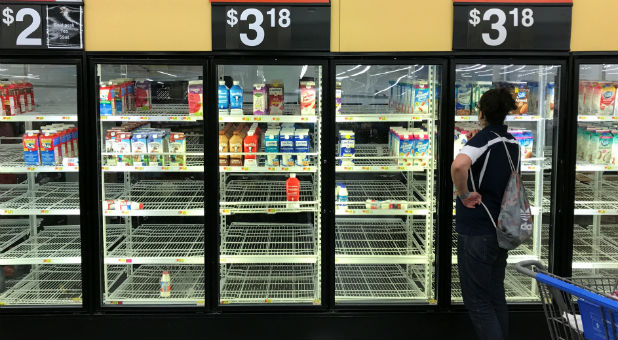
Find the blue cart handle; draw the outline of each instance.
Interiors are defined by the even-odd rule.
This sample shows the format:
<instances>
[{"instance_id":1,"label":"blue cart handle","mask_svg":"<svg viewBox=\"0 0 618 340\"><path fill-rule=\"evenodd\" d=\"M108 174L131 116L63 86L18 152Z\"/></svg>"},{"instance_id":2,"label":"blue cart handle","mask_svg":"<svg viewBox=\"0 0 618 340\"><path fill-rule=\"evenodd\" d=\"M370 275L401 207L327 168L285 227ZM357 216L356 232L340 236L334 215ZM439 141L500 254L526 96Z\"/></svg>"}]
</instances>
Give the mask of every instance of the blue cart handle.
<instances>
[{"instance_id":1,"label":"blue cart handle","mask_svg":"<svg viewBox=\"0 0 618 340\"><path fill-rule=\"evenodd\" d=\"M541 262L534 260L527 260L516 263L515 266L516 270L520 273L536 279L537 273L532 270L531 267L534 266L545 272L546 268Z\"/></svg>"}]
</instances>

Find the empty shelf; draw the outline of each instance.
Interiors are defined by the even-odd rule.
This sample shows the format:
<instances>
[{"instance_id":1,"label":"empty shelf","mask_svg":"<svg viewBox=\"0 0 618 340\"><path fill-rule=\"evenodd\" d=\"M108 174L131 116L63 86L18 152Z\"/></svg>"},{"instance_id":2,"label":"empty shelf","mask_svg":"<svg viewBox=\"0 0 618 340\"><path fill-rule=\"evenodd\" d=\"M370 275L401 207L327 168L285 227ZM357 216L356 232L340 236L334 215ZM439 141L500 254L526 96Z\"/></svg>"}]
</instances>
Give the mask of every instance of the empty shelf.
<instances>
[{"instance_id":1,"label":"empty shelf","mask_svg":"<svg viewBox=\"0 0 618 340\"><path fill-rule=\"evenodd\" d=\"M391 155L389 145L385 144L356 144L354 157L350 158L346 157L337 157L337 159L352 160L353 164L344 166L340 165L336 167L336 172L352 172L367 171L371 172L404 171L421 171L427 169L430 163L428 159L422 158L407 157L405 160L424 159L425 166L400 163L400 158L395 155Z\"/></svg>"},{"instance_id":2,"label":"empty shelf","mask_svg":"<svg viewBox=\"0 0 618 340\"><path fill-rule=\"evenodd\" d=\"M312 265L262 265L258 264L246 265L234 264L226 267L221 276L221 304L288 303L307 303L320 304L319 286L316 282L316 267Z\"/></svg>"},{"instance_id":3,"label":"empty shelf","mask_svg":"<svg viewBox=\"0 0 618 340\"><path fill-rule=\"evenodd\" d=\"M377 215L428 215L431 204L427 200L426 191L427 189L424 181L412 184L410 191L407 185L398 180L349 180L345 181L337 181L346 185L348 192L348 199L347 208L339 208L335 211L337 215L366 215L370 214ZM384 201L395 204L400 204L405 205L400 209L383 209L377 201L378 206L372 208L367 200Z\"/></svg>"},{"instance_id":4,"label":"empty shelf","mask_svg":"<svg viewBox=\"0 0 618 340\"><path fill-rule=\"evenodd\" d=\"M31 235L28 239L0 255L0 265L48 264L77 264L81 263L81 254L80 231L79 225L67 225L65 226L47 226L35 235Z\"/></svg>"},{"instance_id":5,"label":"empty shelf","mask_svg":"<svg viewBox=\"0 0 618 340\"><path fill-rule=\"evenodd\" d=\"M431 254L426 254L422 234L417 232L425 228L425 223L421 221L415 221L411 229L407 230L404 220L394 218L374 219L362 218L337 218L335 223L336 233L336 263L340 264L349 263L365 264L374 263L415 263L422 264L427 263Z\"/></svg>"},{"instance_id":6,"label":"empty shelf","mask_svg":"<svg viewBox=\"0 0 618 340\"><path fill-rule=\"evenodd\" d=\"M398 301L403 302L409 302L413 301L426 302L428 298L423 290L424 277L425 273L423 265L405 265L389 264L385 265L381 264L364 265L336 264L336 302L342 303L353 302L382 303L386 301L390 303Z\"/></svg>"},{"instance_id":7,"label":"empty shelf","mask_svg":"<svg viewBox=\"0 0 618 340\"><path fill-rule=\"evenodd\" d=\"M81 270L81 265L51 265L47 266L40 266L29 273L10 288L0 295L0 305L78 305L82 303Z\"/></svg>"},{"instance_id":8,"label":"empty shelf","mask_svg":"<svg viewBox=\"0 0 618 340\"><path fill-rule=\"evenodd\" d=\"M105 303L110 304L174 304L203 305L205 292L204 283L204 265L166 266L141 265L127 275L124 275L116 281L116 284L112 285L111 292L105 296ZM160 296L160 280L162 272L167 270L169 272L171 284L171 296L166 298Z\"/></svg>"},{"instance_id":9,"label":"empty shelf","mask_svg":"<svg viewBox=\"0 0 618 340\"><path fill-rule=\"evenodd\" d=\"M312 183L308 181L300 181L300 193L299 202L288 202L286 196L286 187L285 180L268 180L231 180L225 186L225 190L221 198L221 211L223 214L244 213L266 213L289 212L312 212L318 210L318 202L315 196L314 187Z\"/></svg>"},{"instance_id":10,"label":"empty shelf","mask_svg":"<svg viewBox=\"0 0 618 340\"><path fill-rule=\"evenodd\" d=\"M28 219L2 219L0 222L0 252L4 251L14 244L17 241L28 235L31 229L30 227L30 223ZM39 218L37 221L37 226L41 223Z\"/></svg>"},{"instance_id":11,"label":"empty shelf","mask_svg":"<svg viewBox=\"0 0 618 340\"><path fill-rule=\"evenodd\" d=\"M27 186L21 185L4 185L0 186L4 191L0 196L0 215L79 215L80 208L79 203L78 182L50 182L42 185L37 184L33 190L27 190Z\"/></svg>"},{"instance_id":12,"label":"empty shelf","mask_svg":"<svg viewBox=\"0 0 618 340\"><path fill-rule=\"evenodd\" d=\"M315 230L311 224L278 223L242 223L234 222L222 232L220 263L316 263L318 256L316 243Z\"/></svg>"},{"instance_id":13,"label":"empty shelf","mask_svg":"<svg viewBox=\"0 0 618 340\"><path fill-rule=\"evenodd\" d=\"M181 263L190 264L204 264L204 226L196 224L146 224L138 227L131 231L113 250L109 251L105 260L105 264L133 263L134 264L177 264Z\"/></svg>"}]
</instances>

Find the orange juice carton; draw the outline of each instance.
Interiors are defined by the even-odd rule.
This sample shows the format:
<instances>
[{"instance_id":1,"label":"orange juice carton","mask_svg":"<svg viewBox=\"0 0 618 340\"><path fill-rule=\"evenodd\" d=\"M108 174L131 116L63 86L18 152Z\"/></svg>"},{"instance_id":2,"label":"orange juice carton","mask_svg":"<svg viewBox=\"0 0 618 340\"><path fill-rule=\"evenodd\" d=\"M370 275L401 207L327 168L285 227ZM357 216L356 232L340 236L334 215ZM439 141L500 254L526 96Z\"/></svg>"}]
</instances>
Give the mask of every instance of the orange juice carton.
<instances>
[{"instance_id":1,"label":"orange juice carton","mask_svg":"<svg viewBox=\"0 0 618 340\"><path fill-rule=\"evenodd\" d=\"M26 130L22 138L24 153L24 160L26 165L40 165L41 161L40 157L39 142L39 130Z\"/></svg>"},{"instance_id":2,"label":"orange juice carton","mask_svg":"<svg viewBox=\"0 0 618 340\"><path fill-rule=\"evenodd\" d=\"M185 153L186 155L186 137L184 133L180 132L170 132L169 137L168 145L170 156L169 154L170 166L185 166L186 164Z\"/></svg>"},{"instance_id":3,"label":"orange juice carton","mask_svg":"<svg viewBox=\"0 0 618 340\"><path fill-rule=\"evenodd\" d=\"M419 82L414 84L414 113L420 113L418 114L428 113L429 109L428 104L429 106L429 85L425 82Z\"/></svg>"},{"instance_id":4,"label":"orange juice carton","mask_svg":"<svg viewBox=\"0 0 618 340\"><path fill-rule=\"evenodd\" d=\"M120 132L116 134L116 142L114 145L114 151L116 154L119 167L120 166L128 166L132 165L131 148L131 139L132 135L131 132Z\"/></svg>"},{"instance_id":5,"label":"orange juice carton","mask_svg":"<svg viewBox=\"0 0 618 340\"><path fill-rule=\"evenodd\" d=\"M131 141L131 148L133 164L135 166L147 166L149 158L146 154L148 152L147 147L147 142L148 136L147 132L137 132L132 134Z\"/></svg>"},{"instance_id":6,"label":"orange juice carton","mask_svg":"<svg viewBox=\"0 0 618 340\"><path fill-rule=\"evenodd\" d=\"M135 85L135 91L136 109L142 111L148 111L152 109L152 97L151 82L145 79L137 79Z\"/></svg>"},{"instance_id":7,"label":"orange juice carton","mask_svg":"<svg viewBox=\"0 0 618 340\"><path fill-rule=\"evenodd\" d=\"M39 145L42 165L56 165L61 164L62 160L61 158L60 143L59 136L55 130L44 129L39 136Z\"/></svg>"},{"instance_id":8,"label":"orange juice carton","mask_svg":"<svg viewBox=\"0 0 618 340\"><path fill-rule=\"evenodd\" d=\"M189 81L188 88L188 96L189 110L189 114L193 116L203 116L203 80L195 80L193 81Z\"/></svg>"},{"instance_id":9,"label":"orange juice carton","mask_svg":"<svg viewBox=\"0 0 618 340\"><path fill-rule=\"evenodd\" d=\"M154 166L164 166L164 158L163 154L165 149L164 141L165 143L164 132L159 130L160 131L152 131L148 133L147 142L147 148L149 156L149 165Z\"/></svg>"},{"instance_id":10,"label":"orange juice carton","mask_svg":"<svg viewBox=\"0 0 618 340\"><path fill-rule=\"evenodd\" d=\"M268 84L268 92L269 114L272 115L284 115L284 84L282 80L278 80Z\"/></svg>"},{"instance_id":11,"label":"orange juice carton","mask_svg":"<svg viewBox=\"0 0 618 340\"><path fill-rule=\"evenodd\" d=\"M300 81L300 99L301 115L316 115L316 89L314 81Z\"/></svg>"},{"instance_id":12,"label":"orange juice carton","mask_svg":"<svg viewBox=\"0 0 618 340\"><path fill-rule=\"evenodd\" d=\"M267 88L265 84L253 84L253 115L268 115L268 99Z\"/></svg>"},{"instance_id":13,"label":"orange juice carton","mask_svg":"<svg viewBox=\"0 0 618 340\"><path fill-rule=\"evenodd\" d=\"M614 112L614 108L616 100L616 87L611 83L605 83L600 87L599 110L599 115L612 115Z\"/></svg>"}]
</instances>

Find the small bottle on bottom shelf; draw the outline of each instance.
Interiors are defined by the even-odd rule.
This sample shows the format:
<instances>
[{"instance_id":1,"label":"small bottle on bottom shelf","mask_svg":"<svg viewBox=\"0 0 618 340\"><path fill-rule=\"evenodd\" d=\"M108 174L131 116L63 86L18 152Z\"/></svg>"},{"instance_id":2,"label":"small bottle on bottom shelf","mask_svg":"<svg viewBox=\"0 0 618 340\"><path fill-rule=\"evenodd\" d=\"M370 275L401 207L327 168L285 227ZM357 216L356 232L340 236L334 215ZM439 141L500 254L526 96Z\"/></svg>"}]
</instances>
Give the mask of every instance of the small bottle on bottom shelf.
<instances>
[{"instance_id":1,"label":"small bottle on bottom shelf","mask_svg":"<svg viewBox=\"0 0 618 340\"><path fill-rule=\"evenodd\" d=\"M163 271L160 281L160 296L166 298L171 296L171 281L170 276L168 271Z\"/></svg>"}]
</instances>

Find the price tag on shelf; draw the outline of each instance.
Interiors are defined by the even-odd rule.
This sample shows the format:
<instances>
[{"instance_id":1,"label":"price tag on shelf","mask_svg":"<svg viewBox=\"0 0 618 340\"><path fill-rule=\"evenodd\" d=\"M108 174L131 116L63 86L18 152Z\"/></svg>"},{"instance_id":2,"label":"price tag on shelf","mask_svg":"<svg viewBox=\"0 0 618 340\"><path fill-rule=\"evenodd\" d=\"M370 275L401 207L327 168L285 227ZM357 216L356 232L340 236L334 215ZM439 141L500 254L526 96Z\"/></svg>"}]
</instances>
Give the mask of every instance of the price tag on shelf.
<instances>
[{"instance_id":1,"label":"price tag on shelf","mask_svg":"<svg viewBox=\"0 0 618 340\"><path fill-rule=\"evenodd\" d=\"M413 118L411 119L417 121L423 119L419 116L414 116L410 117Z\"/></svg>"},{"instance_id":2,"label":"price tag on shelf","mask_svg":"<svg viewBox=\"0 0 618 340\"><path fill-rule=\"evenodd\" d=\"M185 210L181 210L177 212L179 213L177 214L182 215L186 215L189 213Z\"/></svg>"},{"instance_id":3,"label":"price tag on shelf","mask_svg":"<svg viewBox=\"0 0 618 340\"><path fill-rule=\"evenodd\" d=\"M244 172L249 171L250 171L250 168L248 167L242 167L242 171L246 171Z\"/></svg>"},{"instance_id":4,"label":"price tag on shelf","mask_svg":"<svg viewBox=\"0 0 618 340\"><path fill-rule=\"evenodd\" d=\"M40 213L43 214L48 214L51 212L48 210L41 210Z\"/></svg>"},{"instance_id":5,"label":"price tag on shelf","mask_svg":"<svg viewBox=\"0 0 618 340\"><path fill-rule=\"evenodd\" d=\"M107 116L103 115L101 115L100 118L100 120L107 120Z\"/></svg>"},{"instance_id":6,"label":"price tag on shelf","mask_svg":"<svg viewBox=\"0 0 618 340\"><path fill-rule=\"evenodd\" d=\"M26 168L28 169L26 170L31 171L35 171L36 169L37 168L33 166L30 166Z\"/></svg>"},{"instance_id":7,"label":"price tag on shelf","mask_svg":"<svg viewBox=\"0 0 618 340\"><path fill-rule=\"evenodd\" d=\"M391 169L390 168L389 166L382 166L381 169L386 171L387 170Z\"/></svg>"},{"instance_id":8,"label":"price tag on shelf","mask_svg":"<svg viewBox=\"0 0 618 340\"><path fill-rule=\"evenodd\" d=\"M226 215L232 214L231 213L230 209L221 209L221 214Z\"/></svg>"},{"instance_id":9,"label":"price tag on shelf","mask_svg":"<svg viewBox=\"0 0 618 340\"><path fill-rule=\"evenodd\" d=\"M280 122L281 120L281 118L279 117L272 117L272 121L275 122Z\"/></svg>"},{"instance_id":10,"label":"price tag on shelf","mask_svg":"<svg viewBox=\"0 0 618 340\"><path fill-rule=\"evenodd\" d=\"M269 214L273 214L277 213L277 209L272 208L268 208L270 209L267 209L267 213Z\"/></svg>"},{"instance_id":11,"label":"price tag on shelf","mask_svg":"<svg viewBox=\"0 0 618 340\"><path fill-rule=\"evenodd\" d=\"M389 119L385 116L380 116L379 115L378 120L383 121L385 121Z\"/></svg>"},{"instance_id":12,"label":"price tag on shelf","mask_svg":"<svg viewBox=\"0 0 618 340\"><path fill-rule=\"evenodd\" d=\"M365 171L369 171L371 168L368 166L362 166L361 169Z\"/></svg>"},{"instance_id":13,"label":"price tag on shelf","mask_svg":"<svg viewBox=\"0 0 618 340\"><path fill-rule=\"evenodd\" d=\"M71 117L67 116L62 116L62 118L60 119L65 120L71 120Z\"/></svg>"},{"instance_id":14,"label":"price tag on shelf","mask_svg":"<svg viewBox=\"0 0 618 340\"><path fill-rule=\"evenodd\" d=\"M464 121L468 121L470 120L470 116L457 116L457 120Z\"/></svg>"},{"instance_id":15,"label":"price tag on shelf","mask_svg":"<svg viewBox=\"0 0 618 340\"><path fill-rule=\"evenodd\" d=\"M35 116L35 120L42 120L40 121L45 120L45 117L41 116Z\"/></svg>"},{"instance_id":16,"label":"price tag on shelf","mask_svg":"<svg viewBox=\"0 0 618 340\"><path fill-rule=\"evenodd\" d=\"M142 120L149 120L149 117L145 116L140 116L139 119Z\"/></svg>"},{"instance_id":17,"label":"price tag on shelf","mask_svg":"<svg viewBox=\"0 0 618 340\"><path fill-rule=\"evenodd\" d=\"M288 171L291 169L288 167L282 167L282 170L284 171Z\"/></svg>"},{"instance_id":18,"label":"price tag on shelf","mask_svg":"<svg viewBox=\"0 0 618 340\"><path fill-rule=\"evenodd\" d=\"M320 299L317 299L313 300L313 305L321 305L321 301Z\"/></svg>"},{"instance_id":19,"label":"price tag on shelf","mask_svg":"<svg viewBox=\"0 0 618 340\"><path fill-rule=\"evenodd\" d=\"M349 171L353 170L353 167L349 166L344 166L344 170Z\"/></svg>"},{"instance_id":20,"label":"price tag on shelf","mask_svg":"<svg viewBox=\"0 0 618 340\"><path fill-rule=\"evenodd\" d=\"M80 302L83 300L79 297L75 297L71 299L73 300L72 301L76 302Z\"/></svg>"},{"instance_id":21,"label":"price tag on shelf","mask_svg":"<svg viewBox=\"0 0 618 340\"><path fill-rule=\"evenodd\" d=\"M268 169L267 167L268 171L277 171L277 168L273 167L268 167Z\"/></svg>"},{"instance_id":22,"label":"price tag on shelf","mask_svg":"<svg viewBox=\"0 0 618 340\"><path fill-rule=\"evenodd\" d=\"M169 171L170 169L170 167L168 166L163 166L162 165L161 170L165 171Z\"/></svg>"},{"instance_id":23,"label":"price tag on shelf","mask_svg":"<svg viewBox=\"0 0 618 340\"><path fill-rule=\"evenodd\" d=\"M56 166L55 169L57 171L63 171L64 168L61 166Z\"/></svg>"},{"instance_id":24,"label":"price tag on shelf","mask_svg":"<svg viewBox=\"0 0 618 340\"><path fill-rule=\"evenodd\" d=\"M352 214L355 212L353 210L347 209L345 211L346 214Z\"/></svg>"},{"instance_id":25,"label":"price tag on shelf","mask_svg":"<svg viewBox=\"0 0 618 340\"><path fill-rule=\"evenodd\" d=\"M225 305L230 304L230 301L228 300L222 300L221 299L220 304Z\"/></svg>"},{"instance_id":26,"label":"price tag on shelf","mask_svg":"<svg viewBox=\"0 0 618 340\"><path fill-rule=\"evenodd\" d=\"M175 121L179 120L179 117L175 116L170 116L169 119L171 121Z\"/></svg>"},{"instance_id":27,"label":"price tag on shelf","mask_svg":"<svg viewBox=\"0 0 618 340\"><path fill-rule=\"evenodd\" d=\"M372 211L367 209L363 209L362 212L364 214L372 214Z\"/></svg>"},{"instance_id":28,"label":"price tag on shelf","mask_svg":"<svg viewBox=\"0 0 618 340\"><path fill-rule=\"evenodd\" d=\"M344 117L344 120L349 121L354 121L354 117Z\"/></svg>"},{"instance_id":29,"label":"price tag on shelf","mask_svg":"<svg viewBox=\"0 0 618 340\"><path fill-rule=\"evenodd\" d=\"M2 119L7 121L12 120L13 117L11 116L3 116Z\"/></svg>"},{"instance_id":30,"label":"price tag on shelf","mask_svg":"<svg viewBox=\"0 0 618 340\"><path fill-rule=\"evenodd\" d=\"M550 4L538 1L504 0L498 1L486 1L454 0L453 45L453 50L561 50L566 51L570 50L572 5L573 0L552 0Z\"/></svg>"},{"instance_id":31,"label":"price tag on shelf","mask_svg":"<svg viewBox=\"0 0 618 340\"><path fill-rule=\"evenodd\" d=\"M597 210L597 213L600 214L605 214L607 213L606 210L602 209Z\"/></svg>"},{"instance_id":32,"label":"price tag on shelf","mask_svg":"<svg viewBox=\"0 0 618 340\"><path fill-rule=\"evenodd\" d=\"M226 259L224 258L220 258L220 263L226 263Z\"/></svg>"},{"instance_id":33,"label":"price tag on shelf","mask_svg":"<svg viewBox=\"0 0 618 340\"><path fill-rule=\"evenodd\" d=\"M192 121L193 119L193 117L188 116L184 116L183 115L182 120L187 121Z\"/></svg>"},{"instance_id":34,"label":"price tag on shelf","mask_svg":"<svg viewBox=\"0 0 618 340\"><path fill-rule=\"evenodd\" d=\"M185 259L180 258L175 260L177 261L175 262L180 263L184 263L185 261Z\"/></svg>"},{"instance_id":35,"label":"price tag on shelf","mask_svg":"<svg viewBox=\"0 0 618 340\"><path fill-rule=\"evenodd\" d=\"M185 171L189 168L186 166L181 166L180 165L179 170L184 171Z\"/></svg>"},{"instance_id":36,"label":"price tag on shelf","mask_svg":"<svg viewBox=\"0 0 618 340\"><path fill-rule=\"evenodd\" d=\"M144 167L140 166L136 166L133 168L137 171L143 171L144 169Z\"/></svg>"},{"instance_id":37,"label":"price tag on shelf","mask_svg":"<svg viewBox=\"0 0 618 340\"><path fill-rule=\"evenodd\" d=\"M46 263L52 263L52 259L43 259L43 261L41 262Z\"/></svg>"},{"instance_id":38,"label":"price tag on shelf","mask_svg":"<svg viewBox=\"0 0 618 340\"><path fill-rule=\"evenodd\" d=\"M305 3L292 6L238 5L217 4L217 2L230 2L224 1L211 0L212 4L212 32L213 50L277 50L328 51L330 47L330 6L316 4L310 5ZM301 2L292 0L291 2Z\"/></svg>"},{"instance_id":39,"label":"price tag on shelf","mask_svg":"<svg viewBox=\"0 0 618 340\"><path fill-rule=\"evenodd\" d=\"M271 303L274 301L272 299L268 298L267 298L263 301L266 303Z\"/></svg>"},{"instance_id":40,"label":"price tag on shelf","mask_svg":"<svg viewBox=\"0 0 618 340\"><path fill-rule=\"evenodd\" d=\"M262 121L262 117L256 116L254 116L253 120L256 121Z\"/></svg>"},{"instance_id":41,"label":"price tag on shelf","mask_svg":"<svg viewBox=\"0 0 618 340\"><path fill-rule=\"evenodd\" d=\"M125 116L120 116L119 119L124 121L128 121L130 118L131 117Z\"/></svg>"}]
</instances>

